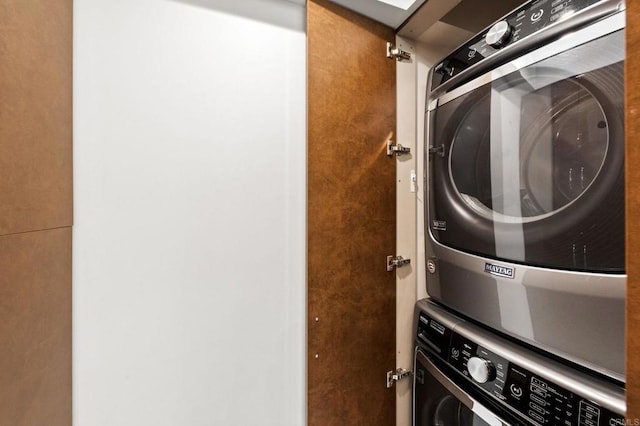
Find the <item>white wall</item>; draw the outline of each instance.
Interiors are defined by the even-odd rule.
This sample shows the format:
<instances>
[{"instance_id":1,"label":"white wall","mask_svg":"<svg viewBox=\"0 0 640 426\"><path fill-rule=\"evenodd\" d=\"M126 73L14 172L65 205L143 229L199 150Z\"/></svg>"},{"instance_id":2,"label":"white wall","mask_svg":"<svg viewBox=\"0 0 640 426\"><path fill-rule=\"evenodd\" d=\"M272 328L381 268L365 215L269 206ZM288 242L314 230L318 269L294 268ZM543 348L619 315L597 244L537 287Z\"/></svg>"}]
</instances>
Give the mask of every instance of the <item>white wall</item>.
<instances>
[{"instance_id":1,"label":"white wall","mask_svg":"<svg viewBox=\"0 0 640 426\"><path fill-rule=\"evenodd\" d=\"M281 0L75 0L74 151L75 197L74 260L74 426L303 425L305 413L305 61L304 6Z\"/></svg>"},{"instance_id":2,"label":"white wall","mask_svg":"<svg viewBox=\"0 0 640 426\"><path fill-rule=\"evenodd\" d=\"M422 186L412 180L412 173L416 173L416 158L422 155L417 151L416 118L417 97L416 86L416 78L417 66L415 41L396 35L395 43L397 47L412 54L413 60L396 62L396 139L404 147L410 147L410 153L396 157L396 254L412 260L410 264L396 271L396 367L411 370L413 365L414 347L413 324L414 320L413 313L416 300L417 256L416 229L417 217L416 198L418 190L422 190ZM410 426L412 422L412 380L405 380L395 383L396 399L396 426Z\"/></svg>"}]
</instances>

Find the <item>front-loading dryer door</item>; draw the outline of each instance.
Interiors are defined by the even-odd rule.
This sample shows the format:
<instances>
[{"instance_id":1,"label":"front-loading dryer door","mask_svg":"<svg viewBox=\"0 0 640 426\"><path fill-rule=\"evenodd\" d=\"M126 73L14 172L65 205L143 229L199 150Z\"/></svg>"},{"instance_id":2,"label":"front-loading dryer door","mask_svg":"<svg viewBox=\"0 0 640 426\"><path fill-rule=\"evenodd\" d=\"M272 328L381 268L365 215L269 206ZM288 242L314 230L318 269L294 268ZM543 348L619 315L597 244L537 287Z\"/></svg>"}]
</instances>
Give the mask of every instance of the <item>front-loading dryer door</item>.
<instances>
[{"instance_id":1,"label":"front-loading dryer door","mask_svg":"<svg viewBox=\"0 0 640 426\"><path fill-rule=\"evenodd\" d=\"M543 47L536 52L544 59L521 68L517 60L441 96L429 114L429 217L430 235L440 244L469 253L505 261L552 268L594 272L624 272L624 159L623 88L624 31L620 30L547 58Z\"/></svg>"},{"instance_id":2,"label":"front-loading dryer door","mask_svg":"<svg viewBox=\"0 0 640 426\"><path fill-rule=\"evenodd\" d=\"M498 416L487 409L471 397L435 366L431 360L421 351L417 349L415 360L414 389L414 426L513 426L525 423L507 423Z\"/></svg>"}]
</instances>

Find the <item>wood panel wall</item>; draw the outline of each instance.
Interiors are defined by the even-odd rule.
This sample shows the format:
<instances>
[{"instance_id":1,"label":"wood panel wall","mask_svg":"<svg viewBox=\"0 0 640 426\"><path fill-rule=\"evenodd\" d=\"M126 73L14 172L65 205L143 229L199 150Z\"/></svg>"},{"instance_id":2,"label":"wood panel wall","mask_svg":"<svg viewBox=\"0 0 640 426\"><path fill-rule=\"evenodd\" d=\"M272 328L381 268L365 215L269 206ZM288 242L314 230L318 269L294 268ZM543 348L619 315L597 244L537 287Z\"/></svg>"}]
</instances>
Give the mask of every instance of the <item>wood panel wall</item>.
<instances>
[{"instance_id":1,"label":"wood panel wall","mask_svg":"<svg viewBox=\"0 0 640 426\"><path fill-rule=\"evenodd\" d=\"M0 351L0 425L23 426L71 426L71 246L72 200L72 0L0 0Z\"/></svg>"},{"instance_id":2,"label":"wood panel wall","mask_svg":"<svg viewBox=\"0 0 640 426\"><path fill-rule=\"evenodd\" d=\"M0 235L70 226L72 221L72 54L72 0L0 0L0 229Z\"/></svg>"},{"instance_id":3,"label":"wood panel wall","mask_svg":"<svg viewBox=\"0 0 640 426\"><path fill-rule=\"evenodd\" d=\"M385 372L395 368L395 273L386 271L385 258L395 252L395 159L386 156L386 141L395 131L395 63L385 56L386 42L394 40L394 30L324 0L309 1L307 10L308 58L308 426L353 425L386 426L395 424L395 391L385 387Z\"/></svg>"},{"instance_id":4,"label":"wood panel wall","mask_svg":"<svg viewBox=\"0 0 640 426\"><path fill-rule=\"evenodd\" d=\"M0 323L0 347L2 351L0 358L0 424L10 426L71 426L71 227L42 231L16 234L0 237L0 309L2 319Z\"/></svg>"},{"instance_id":5,"label":"wood panel wall","mask_svg":"<svg viewBox=\"0 0 640 426\"><path fill-rule=\"evenodd\" d=\"M640 1L627 1L627 24L626 29L627 49L625 75L626 106L625 128L626 136L626 230L627 234L626 247L627 292L626 351L627 418L631 421L640 421L640 145L638 141L640 137L640 58L638 54L640 50Z\"/></svg>"}]
</instances>

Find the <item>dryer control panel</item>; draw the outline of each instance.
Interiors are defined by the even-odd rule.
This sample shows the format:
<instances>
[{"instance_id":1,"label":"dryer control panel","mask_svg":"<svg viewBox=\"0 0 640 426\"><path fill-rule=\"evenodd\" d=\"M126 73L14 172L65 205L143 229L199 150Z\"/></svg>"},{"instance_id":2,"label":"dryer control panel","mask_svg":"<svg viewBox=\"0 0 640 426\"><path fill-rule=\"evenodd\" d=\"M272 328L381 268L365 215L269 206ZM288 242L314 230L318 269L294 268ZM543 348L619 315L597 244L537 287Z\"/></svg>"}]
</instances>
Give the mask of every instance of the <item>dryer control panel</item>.
<instances>
[{"instance_id":1,"label":"dryer control panel","mask_svg":"<svg viewBox=\"0 0 640 426\"><path fill-rule=\"evenodd\" d=\"M506 408L519 419L531 425L544 426L608 426L625 424L624 416L610 410L582 395L561 385L557 381L578 384L578 388L585 389L602 380L576 371L569 379L547 367L555 361L545 360L542 369L547 369L549 378L511 360L511 350L491 350L475 340L455 331L424 312L420 312L418 319L416 340L419 346L450 366L459 374L460 384L480 390L483 394ZM535 365L540 355L532 353L529 364ZM515 352L514 358L523 358L521 353L529 351L522 349ZM558 366L560 370L569 368L564 366ZM514 346L509 341L506 346Z\"/></svg>"},{"instance_id":2,"label":"dryer control panel","mask_svg":"<svg viewBox=\"0 0 640 426\"><path fill-rule=\"evenodd\" d=\"M533 35L550 26L569 18L573 19L577 13L595 4L607 0L536 0L528 2L505 17L467 42L435 66L431 75L431 90L435 88L479 62L492 56L505 47ZM548 36L554 36L551 32ZM537 44L542 40L536 40Z\"/></svg>"}]
</instances>

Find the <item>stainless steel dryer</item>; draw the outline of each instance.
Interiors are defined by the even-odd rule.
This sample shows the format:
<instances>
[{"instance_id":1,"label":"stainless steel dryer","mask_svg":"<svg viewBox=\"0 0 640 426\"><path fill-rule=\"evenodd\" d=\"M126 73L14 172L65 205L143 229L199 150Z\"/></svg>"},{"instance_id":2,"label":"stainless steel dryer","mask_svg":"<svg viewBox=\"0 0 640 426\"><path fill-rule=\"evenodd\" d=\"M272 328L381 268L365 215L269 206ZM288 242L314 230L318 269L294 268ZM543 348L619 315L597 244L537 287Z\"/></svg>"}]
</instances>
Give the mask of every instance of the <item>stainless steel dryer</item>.
<instances>
[{"instance_id":1,"label":"stainless steel dryer","mask_svg":"<svg viewBox=\"0 0 640 426\"><path fill-rule=\"evenodd\" d=\"M430 296L466 316L530 344L615 379L624 381L624 306L626 277L624 271L624 36L625 18L623 2L606 0L539 0L528 2L456 50L433 67L429 75L427 106L427 226L427 288Z\"/></svg>"},{"instance_id":2,"label":"stainless steel dryer","mask_svg":"<svg viewBox=\"0 0 640 426\"><path fill-rule=\"evenodd\" d=\"M416 304L414 329L416 341L414 373L414 426L423 426L607 426L624 425L625 403L623 389L607 381L574 370L490 333L453 315L425 299Z\"/></svg>"}]
</instances>

